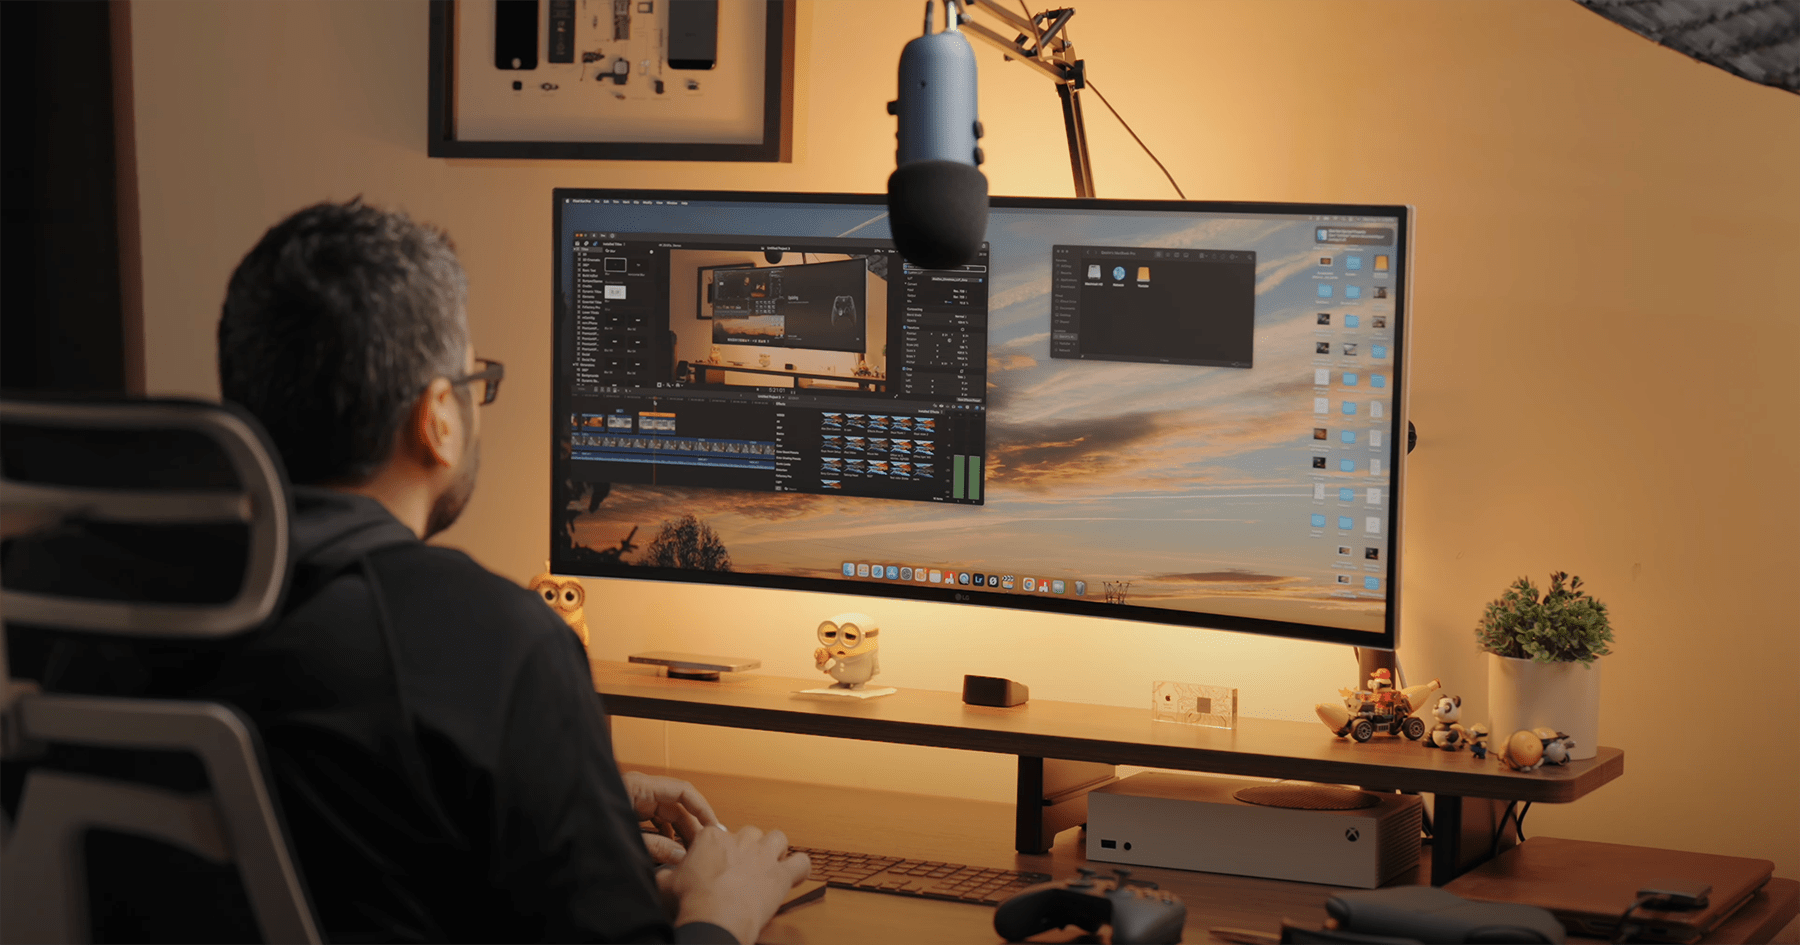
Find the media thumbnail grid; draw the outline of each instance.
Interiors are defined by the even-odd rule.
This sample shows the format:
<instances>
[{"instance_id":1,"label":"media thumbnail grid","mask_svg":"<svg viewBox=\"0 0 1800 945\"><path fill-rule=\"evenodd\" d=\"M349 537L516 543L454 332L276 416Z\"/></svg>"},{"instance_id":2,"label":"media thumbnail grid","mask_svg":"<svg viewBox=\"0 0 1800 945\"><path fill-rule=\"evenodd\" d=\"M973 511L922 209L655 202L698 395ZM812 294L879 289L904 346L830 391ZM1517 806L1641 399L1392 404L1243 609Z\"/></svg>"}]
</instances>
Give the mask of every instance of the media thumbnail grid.
<instances>
[{"instance_id":1,"label":"media thumbnail grid","mask_svg":"<svg viewBox=\"0 0 1800 945\"><path fill-rule=\"evenodd\" d=\"M884 477L895 480L930 480L936 478L937 443L933 438L937 431L936 419L931 417L836 411L824 411L820 418L821 485L827 489L843 489L842 479L846 477Z\"/></svg>"}]
</instances>

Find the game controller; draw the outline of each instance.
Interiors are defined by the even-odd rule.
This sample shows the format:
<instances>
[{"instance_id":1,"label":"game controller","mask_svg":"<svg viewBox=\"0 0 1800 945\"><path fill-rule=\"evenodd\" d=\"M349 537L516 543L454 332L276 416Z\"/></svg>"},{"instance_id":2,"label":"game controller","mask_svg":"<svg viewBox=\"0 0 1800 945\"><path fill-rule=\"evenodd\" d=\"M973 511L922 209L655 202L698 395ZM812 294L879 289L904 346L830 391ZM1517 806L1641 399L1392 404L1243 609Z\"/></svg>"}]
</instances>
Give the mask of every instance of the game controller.
<instances>
[{"instance_id":1,"label":"game controller","mask_svg":"<svg viewBox=\"0 0 1800 945\"><path fill-rule=\"evenodd\" d=\"M1078 877L1066 881L1038 884L1013 895L997 907L994 923L996 931L1009 942L1018 942L1042 932L1074 925L1091 934L1110 923L1114 945L1157 945L1180 942L1187 911L1185 906L1175 894L1158 889L1154 883L1130 881L1130 870L1114 869L1116 879L1106 882L1096 881L1097 870L1080 868Z\"/></svg>"}]
</instances>

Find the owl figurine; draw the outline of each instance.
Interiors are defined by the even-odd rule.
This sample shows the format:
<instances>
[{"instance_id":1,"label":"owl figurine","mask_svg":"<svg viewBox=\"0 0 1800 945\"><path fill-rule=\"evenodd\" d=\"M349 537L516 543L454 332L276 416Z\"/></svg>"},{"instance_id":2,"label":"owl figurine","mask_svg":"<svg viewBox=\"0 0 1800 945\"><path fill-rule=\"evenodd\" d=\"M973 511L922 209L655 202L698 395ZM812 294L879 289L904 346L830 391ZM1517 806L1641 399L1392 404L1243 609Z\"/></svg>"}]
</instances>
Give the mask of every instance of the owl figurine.
<instances>
[{"instance_id":1,"label":"owl figurine","mask_svg":"<svg viewBox=\"0 0 1800 945\"><path fill-rule=\"evenodd\" d=\"M858 613L845 613L823 622L818 626L817 639L822 645L815 650L815 667L836 679L831 688L858 689L879 673L879 629L871 617Z\"/></svg>"},{"instance_id":2,"label":"owl figurine","mask_svg":"<svg viewBox=\"0 0 1800 945\"><path fill-rule=\"evenodd\" d=\"M529 589L540 596L568 625L586 649L589 642L589 631L584 614L585 592L579 578L558 578L547 570L530 581Z\"/></svg>"}]
</instances>

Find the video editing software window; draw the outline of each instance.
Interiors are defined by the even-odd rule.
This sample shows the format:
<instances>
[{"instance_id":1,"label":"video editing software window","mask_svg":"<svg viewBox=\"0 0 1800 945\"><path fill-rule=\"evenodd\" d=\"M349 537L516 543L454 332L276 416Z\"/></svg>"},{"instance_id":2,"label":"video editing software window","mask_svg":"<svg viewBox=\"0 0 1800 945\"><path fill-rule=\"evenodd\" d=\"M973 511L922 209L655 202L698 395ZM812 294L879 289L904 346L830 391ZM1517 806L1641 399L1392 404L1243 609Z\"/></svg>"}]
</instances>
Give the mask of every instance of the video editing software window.
<instances>
[{"instance_id":1,"label":"video editing software window","mask_svg":"<svg viewBox=\"0 0 1800 945\"><path fill-rule=\"evenodd\" d=\"M569 475L610 483L849 495L888 499L981 504L985 434L986 278L984 260L954 271L926 271L907 265L885 240L817 238L799 240L740 235L621 232L580 229L571 233Z\"/></svg>"},{"instance_id":2,"label":"video editing software window","mask_svg":"<svg viewBox=\"0 0 1800 945\"><path fill-rule=\"evenodd\" d=\"M555 197L557 370L552 565L558 572L840 591L1110 616L1381 646L1394 643L1404 450L1404 343L1408 210L1400 207L994 199L984 253L960 270L918 270L893 250L881 197L558 190Z\"/></svg>"}]
</instances>

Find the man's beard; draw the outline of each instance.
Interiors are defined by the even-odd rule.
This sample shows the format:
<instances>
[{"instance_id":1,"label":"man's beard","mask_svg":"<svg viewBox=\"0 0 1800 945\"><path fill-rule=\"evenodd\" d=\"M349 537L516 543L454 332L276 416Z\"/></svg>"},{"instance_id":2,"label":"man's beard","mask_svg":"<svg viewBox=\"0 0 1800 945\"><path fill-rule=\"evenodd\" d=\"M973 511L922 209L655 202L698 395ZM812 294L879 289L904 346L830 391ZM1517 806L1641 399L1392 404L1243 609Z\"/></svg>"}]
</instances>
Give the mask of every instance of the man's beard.
<instances>
[{"instance_id":1,"label":"man's beard","mask_svg":"<svg viewBox=\"0 0 1800 945\"><path fill-rule=\"evenodd\" d=\"M447 489L434 500L425 527L424 539L428 540L453 525L469 502L476 482L480 459L479 442L472 439L462 473Z\"/></svg>"}]
</instances>

